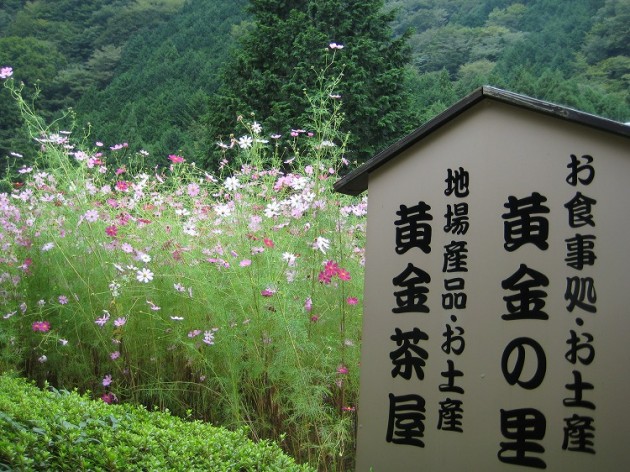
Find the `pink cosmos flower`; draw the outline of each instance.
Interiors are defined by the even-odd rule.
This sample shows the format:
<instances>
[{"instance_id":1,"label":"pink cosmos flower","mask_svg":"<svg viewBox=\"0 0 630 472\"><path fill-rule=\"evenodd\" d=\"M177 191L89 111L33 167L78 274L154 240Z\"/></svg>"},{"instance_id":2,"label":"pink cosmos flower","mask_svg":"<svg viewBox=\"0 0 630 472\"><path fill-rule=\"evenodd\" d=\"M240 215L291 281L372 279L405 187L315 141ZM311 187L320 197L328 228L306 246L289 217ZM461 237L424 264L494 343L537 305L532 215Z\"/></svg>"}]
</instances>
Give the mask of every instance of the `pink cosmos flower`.
<instances>
[{"instance_id":1,"label":"pink cosmos flower","mask_svg":"<svg viewBox=\"0 0 630 472\"><path fill-rule=\"evenodd\" d=\"M86 212L83 216L85 220L91 223L96 222L99 218L99 213L96 209L91 209L87 211Z\"/></svg>"},{"instance_id":2,"label":"pink cosmos flower","mask_svg":"<svg viewBox=\"0 0 630 472\"><path fill-rule=\"evenodd\" d=\"M113 238L117 236L118 230L116 226L115 225L111 225L111 226L106 227L105 231L107 235Z\"/></svg>"},{"instance_id":3,"label":"pink cosmos flower","mask_svg":"<svg viewBox=\"0 0 630 472\"><path fill-rule=\"evenodd\" d=\"M119 327L120 327L124 326L127 320L123 317L120 317L115 320L114 321L114 326Z\"/></svg>"},{"instance_id":4,"label":"pink cosmos flower","mask_svg":"<svg viewBox=\"0 0 630 472\"><path fill-rule=\"evenodd\" d=\"M318 275L318 278L319 282L326 284L326 285L331 283L332 279L331 275L327 274L325 271L321 271Z\"/></svg>"},{"instance_id":5,"label":"pink cosmos flower","mask_svg":"<svg viewBox=\"0 0 630 472\"><path fill-rule=\"evenodd\" d=\"M187 193L190 197L194 197L198 195L200 191L200 189L199 185L195 183L192 183L187 186Z\"/></svg>"},{"instance_id":6,"label":"pink cosmos flower","mask_svg":"<svg viewBox=\"0 0 630 472\"><path fill-rule=\"evenodd\" d=\"M325 266L324 271L325 272L331 276L337 275L340 269L339 265L334 261L333 260L329 260L325 262Z\"/></svg>"},{"instance_id":7,"label":"pink cosmos flower","mask_svg":"<svg viewBox=\"0 0 630 472\"><path fill-rule=\"evenodd\" d=\"M261 295L264 297L272 297L276 292L276 290L270 287L267 287L261 291Z\"/></svg>"},{"instance_id":8,"label":"pink cosmos flower","mask_svg":"<svg viewBox=\"0 0 630 472\"><path fill-rule=\"evenodd\" d=\"M35 332L47 332L50 330L51 326L49 322L47 321L37 321L32 324L32 330Z\"/></svg>"},{"instance_id":9,"label":"pink cosmos flower","mask_svg":"<svg viewBox=\"0 0 630 472\"><path fill-rule=\"evenodd\" d=\"M0 68L0 79L6 79L12 76L13 74L13 69L10 67L4 67Z\"/></svg>"},{"instance_id":10,"label":"pink cosmos flower","mask_svg":"<svg viewBox=\"0 0 630 472\"><path fill-rule=\"evenodd\" d=\"M95 323L101 327L105 325L110 318L110 314L106 311L104 311L104 313L102 317L95 320Z\"/></svg>"},{"instance_id":11,"label":"pink cosmos flower","mask_svg":"<svg viewBox=\"0 0 630 472\"><path fill-rule=\"evenodd\" d=\"M169 155L168 157L171 162L174 163L182 163L186 160L182 157L177 155Z\"/></svg>"},{"instance_id":12,"label":"pink cosmos flower","mask_svg":"<svg viewBox=\"0 0 630 472\"><path fill-rule=\"evenodd\" d=\"M68 303L68 298L64 295L60 295L58 298L58 300L59 304L64 305Z\"/></svg>"},{"instance_id":13,"label":"pink cosmos flower","mask_svg":"<svg viewBox=\"0 0 630 472\"><path fill-rule=\"evenodd\" d=\"M345 366L344 365L340 365L337 369L337 373L342 374L347 374L349 373L349 369Z\"/></svg>"},{"instance_id":14,"label":"pink cosmos flower","mask_svg":"<svg viewBox=\"0 0 630 472\"><path fill-rule=\"evenodd\" d=\"M108 387L112 382L112 376L109 374L107 374L102 380L102 384L104 387Z\"/></svg>"},{"instance_id":15,"label":"pink cosmos flower","mask_svg":"<svg viewBox=\"0 0 630 472\"><path fill-rule=\"evenodd\" d=\"M115 187L118 191L122 191L124 192L128 190L129 188L129 184L125 181L117 181L115 185Z\"/></svg>"},{"instance_id":16,"label":"pink cosmos flower","mask_svg":"<svg viewBox=\"0 0 630 472\"><path fill-rule=\"evenodd\" d=\"M115 351L111 353L110 356L111 359L114 360L118 359L120 357L120 353L119 351Z\"/></svg>"},{"instance_id":17,"label":"pink cosmos flower","mask_svg":"<svg viewBox=\"0 0 630 472\"><path fill-rule=\"evenodd\" d=\"M156 305L156 304L149 300L146 301L146 302L149 306L152 311L157 311L161 310L161 307Z\"/></svg>"},{"instance_id":18,"label":"pink cosmos flower","mask_svg":"<svg viewBox=\"0 0 630 472\"><path fill-rule=\"evenodd\" d=\"M246 267L251 265L252 261L249 259L245 259L241 261L240 261L239 265L242 267Z\"/></svg>"},{"instance_id":19,"label":"pink cosmos flower","mask_svg":"<svg viewBox=\"0 0 630 472\"><path fill-rule=\"evenodd\" d=\"M261 217L257 215L253 215L251 216L250 217L250 221L248 225L248 228L252 231L257 231L261 228L260 224L262 221L262 217Z\"/></svg>"},{"instance_id":20,"label":"pink cosmos flower","mask_svg":"<svg viewBox=\"0 0 630 472\"><path fill-rule=\"evenodd\" d=\"M308 297L305 301L304 307L307 312L310 312L312 309L312 301L311 297Z\"/></svg>"},{"instance_id":21,"label":"pink cosmos flower","mask_svg":"<svg viewBox=\"0 0 630 472\"><path fill-rule=\"evenodd\" d=\"M347 300L346 300L349 305L357 305L358 303L358 298L354 297L348 297Z\"/></svg>"},{"instance_id":22,"label":"pink cosmos flower","mask_svg":"<svg viewBox=\"0 0 630 472\"><path fill-rule=\"evenodd\" d=\"M351 279L350 273L345 269L341 268L338 269L337 274L338 278L344 281L347 281Z\"/></svg>"},{"instance_id":23,"label":"pink cosmos flower","mask_svg":"<svg viewBox=\"0 0 630 472\"><path fill-rule=\"evenodd\" d=\"M105 393L100 397L102 401L108 404L110 404L118 401L116 395L110 392L111 393Z\"/></svg>"},{"instance_id":24,"label":"pink cosmos flower","mask_svg":"<svg viewBox=\"0 0 630 472\"><path fill-rule=\"evenodd\" d=\"M264 238L263 241L265 246L270 247L268 248L272 248L274 247L274 243L271 239L267 238Z\"/></svg>"}]
</instances>

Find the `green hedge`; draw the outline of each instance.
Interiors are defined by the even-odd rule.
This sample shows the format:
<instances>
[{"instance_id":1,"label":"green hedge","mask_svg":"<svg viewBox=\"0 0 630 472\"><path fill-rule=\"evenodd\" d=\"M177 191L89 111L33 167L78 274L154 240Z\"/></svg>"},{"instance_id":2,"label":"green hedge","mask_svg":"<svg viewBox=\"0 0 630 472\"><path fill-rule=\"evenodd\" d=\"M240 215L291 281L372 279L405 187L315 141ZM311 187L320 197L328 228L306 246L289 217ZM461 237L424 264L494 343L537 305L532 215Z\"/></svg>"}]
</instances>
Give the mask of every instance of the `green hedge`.
<instances>
[{"instance_id":1,"label":"green hedge","mask_svg":"<svg viewBox=\"0 0 630 472\"><path fill-rule=\"evenodd\" d=\"M41 391L26 380L4 373L0 378L0 470L151 471L306 471L311 469L296 464L294 460L284 454L276 444L264 441L256 443L248 439L245 430L231 431L197 421L186 421L163 412L149 412L145 408L128 404L113 405L91 400L74 392Z\"/></svg>"}]
</instances>

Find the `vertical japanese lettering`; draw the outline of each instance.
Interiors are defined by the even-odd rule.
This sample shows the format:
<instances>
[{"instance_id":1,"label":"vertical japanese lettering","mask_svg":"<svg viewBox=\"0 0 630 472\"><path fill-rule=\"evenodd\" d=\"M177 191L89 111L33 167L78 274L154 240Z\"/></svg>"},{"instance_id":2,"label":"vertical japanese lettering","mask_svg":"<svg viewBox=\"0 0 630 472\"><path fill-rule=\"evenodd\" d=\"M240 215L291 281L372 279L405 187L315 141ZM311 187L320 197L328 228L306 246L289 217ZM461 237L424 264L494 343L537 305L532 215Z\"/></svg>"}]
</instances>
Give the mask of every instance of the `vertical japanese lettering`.
<instances>
[{"instance_id":1,"label":"vertical japanese lettering","mask_svg":"<svg viewBox=\"0 0 630 472\"><path fill-rule=\"evenodd\" d=\"M587 390L593 390L594 386L590 383L583 381L581 373L577 370L573 370L574 384L566 384L565 388L573 393L573 397L563 399L563 404L568 407L574 407L585 408L595 410L595 405L591 402L583 399L584 391Z\"/></svg>"},{"instance_id":2,"label":"vertical japanese lettering","mask_svg":"<svg viewBox=\"0 0 630 472\"><path fill-rule=\"evenodd\" d=\"M468 250L466 241L450 241L452 242L444 247L443 266L442 272L468 272L467 264Z\"/></svg>"},{"instance_id":3,"label":"vertical japanese lettering","mask_svg":"<svg viewBox=\"0 0 630 472\"><path fill-rule=\"evenodd\" d=\"M549 283L548 278L543 274L535 270L531 269L525 264L521 264L515 273L503 281L501 285L503 289L517 292L516 294L505 296L503 298L509 313L502 315L502 319L507 320L531 319L548 320L548 314L541 309L546 305L544 299L548 294L544 291L535 289L541 287L547 287Z\"/></svg>"},{"instance_id":4,"label":"vertical japanese lettering","mask_svg":"<svg viewBox=\"0 0 630 472\"><path fill-rule=\"evenodd\" d=\"M462 235L466 234L469 228L468 203L464 202L447 205L447 213L444 215L446 219L446 223L443 229L447 233Z\"/></svg>"},{"instance_id":5,"label":"vertical japanese lettering","mask_svg":"<svg viewBox=\"0 0 630 472\"><path fill-rule=\"evenodd\" d=\"M465 280L461 278L444 279L444 287L447 293L442 294L442 308L446 310L453 309L461 310L466 308L467 298L467 294L463 290L465 286Z\"/></svg>"},{"instance_id":6,"label":"vertical japanese lettering","mask_svg":"<svg viewBox=\"0 0 630 472\"><path fill-rule=\"evenodd\" d=\"M395 366L391 373L392 377L400 376L408 381L411 377L414 370L418 379L424 379L424 373L423 368L426 364L426 360L428 357L428 352L417 344L421 341L425 341L429 339L428 335L420 330L419 328L415 328L411 331L403 332L399 328L395 328L395 334L389 338L395 342L398 348L390 353L390 358Z\"/></svg>"},{"instance_id":7,"label":"vertical japanese lettering","mask_svg":"<svg viewBox=\"0 0 630 472\"><path fill-rule=\"evenodd\" d=\"M505 380L511 385L517 384L524 389L531 390L540 386L544 379L546 372L546 355L541 345L536 341L527 337L520 337L511 341L504 350L501 362L501 367ZM528 357L526 347L528 346L532 349L535 356L535 366L533 370L533 374L530 379L522 380L521 377L526 369L525 368L526 361ZM515 352L515 359L513 363L510 363L510 359Z\"/></svg>"},{"instance_id":8,"label":"vertical japanese lettering","mask_svg":"<svg viewBox=\"0 0 630 472\"><path fill-rule=\"evenodd\" d=\"M592 344L594 337L588 333L582 333L585 339L583 343L580 335L579 337L574 330L570 330L570 338L565 342L569 345L569 349L565 354L565 359L572 364L576 364L578 361L583 365L589 365L594 360L595 354L595 350Z\"/></svg>"},{"instance_id":9,"label":"vertical japanese lettering","mask_svg":"<svg viewBox=\"0 0 630 472\"><path fill-rule=\"evenodd\" d=\"M581 271L585 265L594 265L596 256L593 250L595 246L594 242L596 238L594 235L585 235L577 234L573 237L565 240L567 247L567 256L565 260L568 266Z\"/></svg>"},{"instance_id":10,"label":"vertical japanese lettering","mask_svg":"<svg viewBox=\"0 0 630 472\"><path fill-rule=\"evenodd\" d=\"M428 212L431 207L426 203L421 201L417 205L410 207L404 205L400 205L400 210L395 213L401 218L395 221L396 229L396 245L395 249L397 254L403 254L413 247L421 249L425 253L429 254L431 250L432 226L426 221L430 221L434 218Z\"/></svg>"},{"instance_id":11,"label":"vertical japanese lettering","mask_svg":"<svg viewBox=\"0 0 630 472\"><path fill-rule=\"evenodd\" d=\"M409 445L420 447L424 447L424 441L420 438L424 438L425 402L423 397L413 394L396 396L396 395L389 393L389 416L386 437L386 441L390 443Z\"/></svg>"},{"instance_id":12,"label":"vertical japanese lettering","mask_svg":"<svg viewBox=\"0 0 630 472\"><path fill-rule=\"evenodd\" d=\"M513 410L505 410L501 409L501 434L510 441L500 442L501 449L498 453L498 457L501 462L535 468L546 469L546 464L541 458L533 456L529 453L542 453L545 451L544 447L535 441L539 441L544 438L546 431L546 420L544 415L539 411L533 408L522 408Z\"/></svg>"},{"instance_id":13,"label":"vertical japanese lettering","mask_svg":"<svg viewBox=\"0 0 630 472\"><path fill-rule=\"evenodd\" d=\"M464 375L462 371L455 369L454 361L448 358L447 363L448 368L445 372L441 372L441 376L447 379L447 384L439 384L439 391L444 392L456 393L463 394L464 390L462 387L455 385L455 379L459 377L463 377Z\"/></svg>"},{"instance_id":14,"label":"vertical japanese lettering","mask_svg":"<svg viewBox=\"0 0 630 472\"><path fill-rule=\"evenodd\" d=\"M439 417L437 428L444 431L458 432L462 433L463 431L462 425L463 415L462 400L452 399L447 397L444 401L439 402L440 407L438 415Z\"/></svg>"},{"instance_id":15,"label":"vertical japanese lettering","mask_svg":"<svg viewBox=\"0 0 630 472\"><path fill-rule=\"evenodd\" d=\"M447 196L454 195L459 198L463 198L469 195L469 173L461 167L457 170L448 169L448 174L446 180L447 187L444 193Z\"/></svg>"},{"instance_id":16,"label":"vertical japanese lettering","mask_svg":"<svg viewBox=\"0 0 630 472\"><path fill-rule=\"evenodd\" d=\"M416 312L429 313L429 307L425 305L429 288L424 285L431 281L429 274L409 263L403 272L393 279L393 284L404 289L394 292L397 307L391 309L395 313Z\"/></svg>"},{"instance_id":17,"label":"vertical japanese lettering","mask_svg":"<svg viewBox=\"0 0 630 472\"><path fill-rule=\"evenodd\" d=\"M588 185L593 181L595 174L594 166L590 165L593 161L593 157L589 155L584 155L579 158L575 155L571 154L571 162L566 166L569 168L570 172L565 181L570 185L575 186L579 183L583 185Z\"/></svg>"},{"instance_id":18,"label":"vertical japanese lettering","mask_svg":"<svg viewBox=\"0 0 630 472\"><path fill-rule=\"evenodd\" d=\"M595 454L593 438L594 439L593 417L583 416L574 414L570 417L565 419L564 436L562 449L577 452L582 452Z\"/></svg>"},{"instance_id":19,"label":"vertical japanese lettering","mask_svg":"<svg viewBox=\"0 0 630 472\"><path fill-rule=\"evenodd\" d=\"M575 196L568 202L564 205L568 212L569 226L572 228L577 228L587 226L595 227L594 218L592 212L592 207L596 204L596 200L590 198L583 195L578 191Z\"/></svg>"},{"instance_id":20,"label":"vertical japanese lettering","mask_svg":"<svg viewBox=\"0 0 630 472\"><path fill-rule=\"evenodd\" d=\"M508 202L503 205L509 210L501 216L504 220L504 248L511 252L516 250L523 245L530 243L535 245L540 249L545 251L548 247L548 238L549 226L548 219L539 215L549 213L549 208L541 204L547 201L547 198L534 191L531 196L522 198L517 198L513 196L508 196Z\"/></svg>"},{"instance_id":21,"label":"vertical japanese lettering","mask_svg":"<svg viewBox=\"0 0 630 472\"><path fill-rule=\"evenodd\" d=\"M573 277L566 277L567 283L565 294L565 298L569 303L567 306L567 311L572 312L576 306L577 307L591 313L595 313L597 310L595 305L597 298L593 277L581 277L575 276Z\"/></svg>"},{"instance_id":22,"label":"vertical japanese lettering","mask_svg":"<svg viewBox=\"0 0 630 472\"><path fill-rule=\"evenodd\" d=\"M564 419L562 450L595 454L593 417L574 413ZM573 312L576 307L590 313L596 313L597 309L595 305L597 298L594 279L590 277L566 277L567 283L564 297L568 304L566 308L568 312ZM567 251L565 261L568 267L581 271L588 266L593 266L597 258L594 250L596 238L594 234L583 234L577 233L572 237L565 239ZM579 334L571 329L566 343L569 347L564 356L567 361L574 366L578 365L589 366L595 358L594 336L586 331ZM597 203L595 199L586 196L578 191L573 198L564 205L567 210L569 227L574 228L590 227L594 229L596 225L592 209ZM564 407L591 410L596 410L595 404L584 397L593 389L594 385L583 380L582 371L572 370L573 382L564 386L571 394L562 400ZM570 170L565 180L570 186L590 185L595 177L594 160L591 155L583 155L579 158L572 154L570 163L566 167ZM575 318L578 327L584 324L583 318Z\"/></svg>"}]
</instances>

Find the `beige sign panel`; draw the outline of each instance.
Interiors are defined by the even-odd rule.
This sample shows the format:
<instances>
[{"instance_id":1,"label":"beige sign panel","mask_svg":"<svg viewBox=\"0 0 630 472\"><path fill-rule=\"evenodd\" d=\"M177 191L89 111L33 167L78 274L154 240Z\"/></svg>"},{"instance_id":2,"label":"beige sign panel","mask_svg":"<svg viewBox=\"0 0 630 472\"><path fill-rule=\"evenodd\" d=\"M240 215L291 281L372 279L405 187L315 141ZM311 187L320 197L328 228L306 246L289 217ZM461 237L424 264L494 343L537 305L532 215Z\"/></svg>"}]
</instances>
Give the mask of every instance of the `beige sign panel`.
<instances>
[{"instance_id":1,"label":"beige sign panel","mask_svg":"<svg viewBox=\"0 0 630 472\"><path fill-rule=\"evenodd\" d=\"M485 101L474 106L370 174L364 321L358 440L358 471L501 471L543 469L558 471L618 471L630 469L627 453L630 428L630 249L630 161L628 139L495 101Z\"/></svg>"}]
</instances>

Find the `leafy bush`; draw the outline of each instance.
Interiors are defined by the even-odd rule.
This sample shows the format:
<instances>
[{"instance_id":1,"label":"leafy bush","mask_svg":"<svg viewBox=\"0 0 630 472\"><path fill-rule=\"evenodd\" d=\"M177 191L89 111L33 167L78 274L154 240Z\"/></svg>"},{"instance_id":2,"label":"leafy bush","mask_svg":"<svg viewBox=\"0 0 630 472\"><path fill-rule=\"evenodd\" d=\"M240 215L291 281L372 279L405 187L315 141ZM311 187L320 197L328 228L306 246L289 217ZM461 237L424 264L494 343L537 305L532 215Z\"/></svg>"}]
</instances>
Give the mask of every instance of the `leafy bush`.
<instances>
[{"instance_id":1,"label":"leafy bush","mask_svg":"<svg viewBox=\"0 0 630 472\"><path fill-rule=\"evenodd\" d=\"M278 446L268 441L254 442L248 439L246 430L230 431L198 421L185 421L166 412L149 412L145 408L128 404L114 405L94 401L75 392L43 391L23 379L3 374L0 379L0 470L26 470L191 471L307 471L309 467L297 465L293 459L283 454Z\"/></svg>"}]
</instances>

